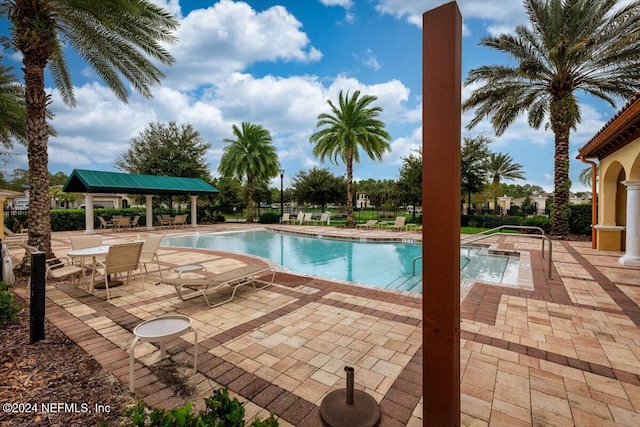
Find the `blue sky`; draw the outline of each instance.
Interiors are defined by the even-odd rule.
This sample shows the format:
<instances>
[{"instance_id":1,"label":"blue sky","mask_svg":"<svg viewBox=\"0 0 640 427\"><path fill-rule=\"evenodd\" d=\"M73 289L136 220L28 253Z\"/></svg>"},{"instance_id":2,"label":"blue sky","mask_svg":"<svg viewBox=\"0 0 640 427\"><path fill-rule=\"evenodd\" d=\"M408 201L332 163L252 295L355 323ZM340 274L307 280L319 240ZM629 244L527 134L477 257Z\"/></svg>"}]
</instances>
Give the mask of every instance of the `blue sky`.
<instances>
[{"instance_id":1,"label":"blue sky","mask_svg":"<svg viewBox=\"0 0 640 427\"><path fill-rule=\"evenodd\" d=\"M356 90L379 97L376 104L383 108L382 118L391 136L391 150L380 162L363 159L354 169L354 179L396 179L403 158L421 145L421 78L422 12L447 2L440 0L219 0L154 0L179 18L178 44L169 48L177 61L175 66L163 69L166 75L161 85L154 88L154 99L146 100L133 93L129 104L122 104L86 65L68 52L77 101L77 108L66 107L57 92L48 86L54 102L51 106L58 135L49 139L49 168L52 173L62 171L68 174L75 168L115 171L114 161L129 147L130 140L151 122L191 123L212 146L207 158L214 177L224 145L223 139L231 137L232 125L245 121L260 124L270 130L285 174L285 187L297 172L316 166L326 167L339 176L346 172L343 164L320 163L314 156L308 138L314 131L318 114L328 111L327 99L335 100L340 90ZM524 8L519 0L459 0L458 4L464 20L463 55L463 78L471 68L485 64L505 62L506 58L477 45L479 38L485 35L512 32L516 25L527 23ZM481 132L493 137L492 151L508 153L522 165L527 179L516 183L540 185L550 192L553 188L553 135L548 131L530 129L524 117L514 123L502 137L496 138L489 124L485 122L462 135L474 136ZM571 137L571 154L574 158L578 150L616 111L609 106L578 93L582 103L583 121ZM17 146L15 152L0 167L9 179L14 168L28 168L25 148ZM574 192L585 189L576 176L586 165L572 159L571 172ZM12 52L3 52L5 64L20 70L20 57ZM473 88L465 87L462 95L464 100ZM464 113L463 126L472 114ZM7 28L4 22L0 29L6 35ZM279 178L272 183L279 186Z\"/></svg>"}]
</instances>

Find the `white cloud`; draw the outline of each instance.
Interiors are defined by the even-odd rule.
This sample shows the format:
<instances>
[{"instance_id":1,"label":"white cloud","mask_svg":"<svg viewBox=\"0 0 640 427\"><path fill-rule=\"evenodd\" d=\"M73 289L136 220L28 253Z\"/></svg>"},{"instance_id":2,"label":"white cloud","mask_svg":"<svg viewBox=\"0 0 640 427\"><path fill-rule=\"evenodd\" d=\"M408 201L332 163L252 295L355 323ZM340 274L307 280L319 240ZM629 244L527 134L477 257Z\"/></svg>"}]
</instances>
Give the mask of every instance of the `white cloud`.
<instances>
[{"instance_id":1,"label":"white cloud","mask_svg":"<svg viewBox=\"0 0 640 427\"><path fill-rule=\"evenodd\" d=\"M416 150L420 149L422 146L422 127L415 128L409 137L401 137L391 142L391 152L385 155L384 162L393 164L402 165L402 158L414 154Z\"/></svg>"},{"instance_id":2,"label":"white cloud","mask_svg":"<svg viewBox=\"0 0 640 427\"><path fill-rule=\"evenodd\" d=\"M378 61L376 56L371 49L367 49L362 55L354 55L355 59L368 68L378 71L382 66Z\"/></svg>"},{"instance_id":3,"label":"white cloud","mask_svg":"<svg viewBox=\"0 0 640 427\"><path fill-rule=\"evenodd\" d=\"M181 25L176 34L180 43L169 48L177 61L173 67L163 69L167 75L164 83L179 89L190 90L202 85L211 85L219 78L230 73L243 70L248 66L259 61L289 61L310 62L317 61L322 57L322 53L310 44L309 37L301 30L302 24L282 6L274 6L258 13L247 3L222 0L208 8L194 10L181 20Z\"/></svg>"},{"instance_id":4,"label":"white cloud","mask_svg":"<svg viewBox=\"0 0 640 427\"><path fill-rule=\"evenodd\" d=\"M353 4L352 0L319 0L323 5L328 6L339 6L344 8L347 9L351 8Z\"/></svg>"},{"instance_id":5,"label":"white cloud","mask_svg":"<svg viewBox=\"0 0 640 427\"><path fill-rule=\"evenodd\" d=\"M465 0L458 2L458 6L463 19L471 19L476 18L494 22L500 25L506 26L511 31L515 26L526 22L526 17L524 8L521 1L513 0ZM414 0L410 1L402 0L379 0L375 7L378 12L382 14L388 14L399 19L405 19L409 22L417 26L422 27L422 14L426 11L434 8L449 2L449 0ZM468 29L464 32L468 33Z\"/></svg>"}]
</instances>

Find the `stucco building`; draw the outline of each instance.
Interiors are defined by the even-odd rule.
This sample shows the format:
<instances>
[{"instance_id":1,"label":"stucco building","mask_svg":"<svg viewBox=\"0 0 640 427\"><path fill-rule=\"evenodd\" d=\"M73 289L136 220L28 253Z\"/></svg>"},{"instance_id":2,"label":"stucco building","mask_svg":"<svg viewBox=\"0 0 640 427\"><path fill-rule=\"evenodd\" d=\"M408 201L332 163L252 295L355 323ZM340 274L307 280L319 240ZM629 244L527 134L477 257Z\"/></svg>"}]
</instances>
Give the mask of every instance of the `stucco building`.
<instances>
[{"instance_id":1,"label":"stucco building","mask_svg":"<svg viewBox=\"0 0 640 427\"><path fill-rule=\"evenodd\" d=\"M597 160L599 164L598 202L595 238L597 249L608 251L621 251L626 253L620 258L620 263L625 265L640 266L640 93L636 93L605 125L579 151L578 158L584 160Z\"/></svg>"}]
</instances>

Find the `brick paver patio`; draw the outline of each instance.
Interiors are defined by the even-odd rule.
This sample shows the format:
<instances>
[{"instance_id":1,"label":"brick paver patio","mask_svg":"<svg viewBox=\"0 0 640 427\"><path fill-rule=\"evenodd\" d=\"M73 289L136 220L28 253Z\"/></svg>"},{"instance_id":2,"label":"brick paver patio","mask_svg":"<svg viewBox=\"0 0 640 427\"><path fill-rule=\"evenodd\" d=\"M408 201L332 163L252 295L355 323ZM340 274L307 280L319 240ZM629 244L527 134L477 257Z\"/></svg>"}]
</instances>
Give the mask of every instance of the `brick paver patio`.
<instances>
[{"instance_id":1,"label":"brick paver patio","mask_svg":"<svg viewBox=\"0 0 640 427\"><path fill-rule=\"evenodd\" d=\"M193 334L188 334L166 345L170 360L158 363L158 347L147 342L136 347L136 395L149 405L171 407L191 401L197 406L218 386L228 386L234 396L246 403L247 418L275 413L283 426L320 426L319 405L328 392L345 387L344 366L354 366L356 387L369 393L381 404L383 426L422 426L422 324L421 297L345 284L279 271L274 286L257 292L250 287L241 288L232 302L209 310L201 297L182 302L170 285L155 285L159 274L152 265L143 288L135 283L113 289L111 300L105 301L104 291L97 290L94 296L67 282L49 282L47 289L47 318L124 383L128 382L129 347L133 328L141 321L172 312L191 316L199 335L199 360L197 373L192 371ZM640 270L617 264L618 254L595 251L585 242L553 242L553 279L545 277L546 262L540 258L540 242L521 237L496 237L491 241L495 247L523 252L519 286L507 287L478 283L461 293L461 417L463 425L640 425ZM208 274L265 261L245 256L198 249L161 247L159 254L163 275L172 277L174 266L191 263L205 264ZM286 229L315 234L377 238L421 239L417 233L290 226ZM146 229L134 232L103 232L106 243L146 236ZM54 252L63 256L70 247L69 233L53 233ZM252 225L200 226L199 233L248 228ZM155 231L166 235L192 232L187 228ZM167 365L175 372L170 381L166 377ZM18 257L21 250L11 250Z\"/></svg>"}]
</instances>

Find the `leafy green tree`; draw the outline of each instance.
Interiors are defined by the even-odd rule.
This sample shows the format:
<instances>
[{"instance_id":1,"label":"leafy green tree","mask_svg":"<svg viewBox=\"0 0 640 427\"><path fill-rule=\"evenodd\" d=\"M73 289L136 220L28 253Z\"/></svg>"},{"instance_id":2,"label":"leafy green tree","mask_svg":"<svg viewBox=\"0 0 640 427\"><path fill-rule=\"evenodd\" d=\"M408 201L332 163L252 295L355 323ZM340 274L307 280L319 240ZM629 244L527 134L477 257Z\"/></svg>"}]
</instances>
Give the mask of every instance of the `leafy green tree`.
<instances>
[{"instance_id":1,"label":"leafy green tree","mask_svg":"<svg viewBox=\"0 0 640 427\"><path fill-rule=\"evenodd\" d=\"M180 124L173 121L166 123L151 123L136 136L130 140L130 147L114 162L117 169L130 173L163 176L172 176L194 178L200 178L208 182L211 181L208 162L206 160L206 155L211 146L191 124ZM167 196L166 198L160 197L158 199L166 202L172 209L172 196Z\"/></svg>"},{"instance_id":2,"label":"leafy green tree","mask_svg":"<svg viewBox=\"0 0 640 427\"><path fill-rule=\"evenodd\" d=\"M10 150L13 146L13 142L17 140L24 143L26 140L26 106L24 98L24 88L18 84L15 76L12 72L11 68L0 64L0 143L5 150ZM7 154L3 150L0 154Z\"/></svg>"},{"instance_id":3,"label":"leafy green tree","mask_svg":"<svg viewBox=\"0 0 640 427\"><path fill-rule=\"evenodd\" d=\"M544 189L540 186L528 184L522 185L500 183L500 190L499 194L505 194L515 198L523 198L535 194L539 194L544 193Z\"/></svg>"},{"instance_id":4,"label":"leafy green tree","mask_svg":"<svg viewBox=\"0 0 640 427\"><path fill-rule=\"evenodd\" d=\"M295 200L299 203L309 203L321 206L323 212L327 204L333 202L338 203L342 203L345 193L345 183L344 178L335 176L327 169L322 169L314 167L309 171L299 171L293 178L291 184Z\"/></svg>"},{"instance_id":5,"label":"leafy green tree","mask_svg":"<svg viewBox=\"0 0 640 427\"><path fill-rule=\"evenodd\" d=\"M475 137L464 137L461 152L461 181L462 193L467 195L469 209L471 209L471 196L475 193L480 192L486 184L486 179L488 168L488 160L491 154L488 145L492 139L482 134Z\"/></svg>"},{"instance_id":6,"label":"leafy green tree","mask_svg":"<svg viewBox=\"0 0 640 427\"><path fill-rule=\"evenodd\" d=\"M63 185L69 177L63 172L61 171L56 172L58 173L53 174L49 173L49 179L50 185Z\"/></svg>"},{"instance_id":7,"label":"leafy green tree","mask_svg":"<svg viewBox=\"0 0 640 427\"><path fill-rule=\"evenodd\" d=\"M497 200L500 188L501 180L507 180L524 179L524 174L522 171L522 166L518 163L514 163L513 159L509 154L499 153L491 153L488 163L487 168L489 178L490 178L493 189L494 203L494 207L497 208L498 204Z\"/></svg>"},{"instance_id":8,"label":"leafy green tree","mask_svg":"<svg viewBox=\"0 0 640 427\"><path fill-rule=\"evenodd\" d=\"M172 33L178 26L176 19L165 10L146 0L0 0L0 14L9 20L11 33L8 41L12 48L22 55L27 122L26 133L30 177L29 244L51 255L51 236L48 163L47 147L50 130L47 124L47 106L51 99L45 90L44 70L48 66L54 83L66 105L75 106L75 98L71 78L65 57L65 49L72 48L88 63L123 102L128 100L128 88L123 79L145 97L151 98L151 86L159 83L163 74L151 61L156 60L164 64L171 64L175 61L164 46L176 40Z\"/></svg>"},{"instance_id":9,"label":"leafy green tree","mask_svg":"<svg viewBox=\"0 0 640 427\"><path fill-rule=\"evenodd\" d=\"M213 180L213 184L219 192L217 193L216 202L216 206L222 209L226 212L231 208L235 207L240 210L245 209L246 203L243 194L243 186L240 179L229 177L220 177Z\"/></svg>"},{"instance_id":10,"label":"leafy green tree","mask_svg":"<svg viewBox=\"0 0 640 427\"><path fill-rule=\"evenodd\" d=\"M517 26L514 34L482 37L480 44L506 54L516 62L515 66L501 65L482 66L470 71L465 83L480 85L463 104L464 111L474 109L474 117L469 124L470 128L488 117L497 135L502 135L521 113L527 112L529 125L538 129L547 118L555 139L554 168L554 192L555 206L552 216L552 234L565 235L569 233L569 192L571 184L569 178L569 134L581 120L579 100L575 91L581 91L606 101L615 107L614 97L630 98L640 87L640 0L624 3L614 0L523 0L531 26Z\"/></svg>"},{"instance_id":11,"label":"leafy green tree","mask_svg":"<svg viewBox=\"0 0 640 427\"><path fill-rule=\"evenodd\" d=\"M224 148L224 152L217 170L225 177L235 177L246 180L247 198L247 222L254 222L254 193L257 182L266 181L276 176L280 166L275 148L272 143L272 139L269 131L260 125L243 122L240 128L233 124L233 132L236 138L223 140L229 144Z\"/></svg>"},{"instance_id":12,"label":"leafy green tree","mask_svg":"<svg viewBox=\"0 0 640 427\"><path fill-rule=\"evenodd\" d=\"M412 213L415 220L416 212L416 207L422 205L422 149L414 150L414 154L402 158L403 164L400 170L398 182L399 197L403 203L411 204L414 208Z\"/></svg>"},{"instance_id":13,"label":"leafy green tree","mask_svg":"<svg viewBox=\"0 0 640 427\"><path fill-rule=\"evenodd\" d=\"M345 227L355 228L355 223L353 219L353 162L359 162L360 156L359 147L372 159L381 160L384 153L391 150L389 143L390 136L385 129L385 124L377 118L382 111L381 107L369 107L378 98L370 95L364 95L360 99L360 91L355 91L350 98L349 93L345 95L340 91L337 107L331 100L327 100L332 113L321 113L318 117L317 126L320 130L310 136L310 142L315 144L313 151L314 155L322 161L327 157L335 164L339 158L346 164L347 174L346 178L347 194L347 209Z\"/></svg>"}]
</instances>

